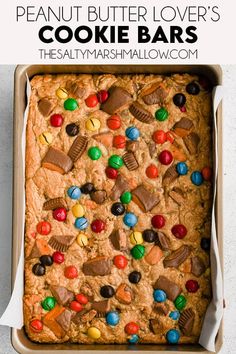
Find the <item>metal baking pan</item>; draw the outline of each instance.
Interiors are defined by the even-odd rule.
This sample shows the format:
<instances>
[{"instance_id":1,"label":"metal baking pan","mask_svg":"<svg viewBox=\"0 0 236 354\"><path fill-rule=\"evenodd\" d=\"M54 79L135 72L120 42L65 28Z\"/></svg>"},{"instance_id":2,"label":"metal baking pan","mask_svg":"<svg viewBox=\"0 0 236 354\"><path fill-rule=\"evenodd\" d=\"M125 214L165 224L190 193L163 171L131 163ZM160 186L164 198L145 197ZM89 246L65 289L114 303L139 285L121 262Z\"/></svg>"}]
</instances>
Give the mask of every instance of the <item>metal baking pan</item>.
<instances>
[{"instance_id":1,"label":"metal baking pan","mask_svg":"<svg viewBox=\"0 0 236 354\"><path fill-rule=\"evenodd\" d=\"M26 73L30 79L37 74L56 73L125 73L129 74L144 73L161 74L178 73L203 74L209 78L214 86L222 84L222 72L220 66L214 65L109 65L21 65L16 68L15 75L14 100L14 195L13 218L13 244L12 283L13 285L20 253L20 248L22 237L22 223L24 223L20 216L20 210L22 209L23 199L20 181L22 181L23 175L21 151L21 135L23 124L23 115L26 105ZM200 352L203 353L211 353L198 344L194 345L180 344L175 346L167 345L140 344L134 345L125 344L123 345L100 345L60 344L40 344L31 342L23 330L12 329L11 338L12 344L16 351L22 354L38 353L41 354L78 353L78 351L89 354L93 353L97 354L101 354L105 351L110 352L119 353L127 351L131 353L139 352L141 354L146 354L150 352L160 352L167 354L173 353L184 354ZM223 181L222 154L222 107L220 106L217 113L218 137L218 145L219 169L217 183L216 213L217 231L219 248L222 270L223 268L223 240L222 185ZM223 342L223 324L221 324L216 341L216 352L219 352Z\"/></svg>"}]
</instances>

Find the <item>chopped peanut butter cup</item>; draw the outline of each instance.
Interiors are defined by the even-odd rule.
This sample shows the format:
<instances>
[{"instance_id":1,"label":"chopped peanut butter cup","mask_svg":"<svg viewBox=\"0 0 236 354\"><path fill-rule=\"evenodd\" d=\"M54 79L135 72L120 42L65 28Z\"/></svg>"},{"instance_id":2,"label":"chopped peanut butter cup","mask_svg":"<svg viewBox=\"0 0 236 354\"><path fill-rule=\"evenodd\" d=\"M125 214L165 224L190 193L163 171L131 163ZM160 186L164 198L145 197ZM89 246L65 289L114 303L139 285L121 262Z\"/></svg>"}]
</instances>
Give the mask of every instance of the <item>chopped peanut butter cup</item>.
<instances>
[{"instance_id":1,"label":"chopped peanut butter cup","mask_svg":"<svg viewBox=\"0 0 236 354\"><path fill-rule=\"evenodd\" d=\"M56 171L62 174L67 173L71 170L73 166L73 162L70 157L63 152L55 148L51 147L48 150L48 151L42 161L42 167L46 168L53 171Z\"/></svg>"}]
</instances>

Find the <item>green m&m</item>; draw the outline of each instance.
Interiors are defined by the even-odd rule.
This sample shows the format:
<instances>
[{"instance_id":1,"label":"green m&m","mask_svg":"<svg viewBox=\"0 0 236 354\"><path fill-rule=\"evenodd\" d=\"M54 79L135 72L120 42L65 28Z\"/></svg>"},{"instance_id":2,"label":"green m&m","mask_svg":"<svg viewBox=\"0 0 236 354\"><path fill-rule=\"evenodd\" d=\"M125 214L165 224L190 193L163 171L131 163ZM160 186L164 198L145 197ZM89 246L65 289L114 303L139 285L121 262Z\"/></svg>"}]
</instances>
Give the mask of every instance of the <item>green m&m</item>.
<instances>
[{"instance_id":1,"label":"green m&m","mask_svg":"<svg viewBox=\"0 0 236 354\"><path fill-rule=\"evenodd\" d=\"M68 99L64 101L64 109L66 110L73 111L79 107L78 103L77 102L74 98L68 98Z\"/></svg>"},{"instance_id":2,"label":"green m&m","mask_svg":"<svg viewBox=\"0 0 236 354\"><path fill-rule=\"evenodd\" d=\"M145 246L141 245L142 244L138 244L134 246L131 250L131 254L134 259L139 259L143 258L143 257L145 253Z\"/></svg>"},{"instance_id":3,"label":"green m&m","mask_svg":"<svg viewBox=\"0 0 236 354\"><path fill-rule=\"evenodd\" d=\"M186 305L187 301L185 297L183 296L185 295L179 295L175 300L174 302L175 306L178 310L182 310Z\"/></svg>"},{"instance_id":4,"label":"green m&m","mask_svg":"<svg viewBox=\"0 0 236 354\"><path fill-rule=\"evenodd\" d=\"M41 303L44 310L49 311L53 309L55 307L56 303L56 299L53 297L49 296L45 298L42 302L43 303Z\"/></svg>"},{"instance_id":5,"label":"green m&m","mask_svg":"<svg viewBox=\"0 0 236 354\"><path fill-rule=\"evenodd\" d=\"M97 147L93 147L89 148L88 152L88 156L93 160L98 160L102 155L102 154L101 150Z\"/></svg>"},{"instance_id":6,"label":"green m&m","mask_svg":"<svg viewBox=\"0 0 236 354\"><path fill-rule=\"evenodd\" d=\"M155 112L155 118L159 121L165 121L167 119L168 115L168 111L164 108L163 107L159 109Z\"/></svg>"},{"instance_id":7,"label":"green m&m","mask_svg":"<svg viewBox=\"0 0 236 354\"><path fill-rule=\"evenodd\" d=\"M118 169L123 166L124 163L123 162L122 156L121 158L119 155L113 155L109 158L108 163L109 166L115 168L113 169Z\"/></svg>"},{"instance_id":8,"label":"green m&m","mask_svg":"<svg viewBox=\"0 0 236 354\"><path fill-rule=\"evenodd\" d=\"M121 196L120 199L123 204L129 204L131 202L132 196L130 192L128 191L124 192Z\"/></svg>"}]
</instances>

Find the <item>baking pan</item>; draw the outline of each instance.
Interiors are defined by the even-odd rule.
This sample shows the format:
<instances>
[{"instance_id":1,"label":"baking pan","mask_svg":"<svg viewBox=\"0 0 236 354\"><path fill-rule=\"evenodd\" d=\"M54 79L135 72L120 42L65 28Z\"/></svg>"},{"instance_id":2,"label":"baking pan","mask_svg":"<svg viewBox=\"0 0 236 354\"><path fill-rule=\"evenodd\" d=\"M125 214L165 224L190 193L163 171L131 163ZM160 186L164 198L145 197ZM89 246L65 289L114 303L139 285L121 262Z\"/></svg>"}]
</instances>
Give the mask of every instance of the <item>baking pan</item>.
<instances>
[{"instance_id":1,"label":"baking pan","mask_svg":"<svg viewBox=\"0 0 236 354\"><path fill-rule=\"evenodd\" d=\"M30 79L37 74L56 73L94 73L135 74L139 73L150 74L188 73L193 74L203 74L208 77L214 86L222 84L222 72L220 66L214 65L111 65L27 65L29 66L19 65L15 71L14 104L14 180L13 193L14 197L13 212L13 242L12 285L14 283L20 252L21 241L24 236L21 232L24 221L20 216L20 211L22 210L23 198L20 181L22 181L23 175L21 149L21 134L23 126L23 116L26 105L26 73ZM95 354L101 354L105 351L119 353L126 351L130 353L138 352L141 354L146 354L149 352L160 352L167 354L173 353L184 354L200 352L203 353L211 353L198 344L190 345L184 344L174 345L166 345L140 344L134 345L126 344L122 345L100 344L89 345L71 344L40 344L34 343L28 339L23 329L20 330L12 329L11 337L13 346L15 350L22 354L38 353L43 354L53 354L66 353L75 354L79 351L89 354L95 352ZM220 106L217 113L218 137L218 148L219 167L217 183L216 214L216 224L221 265L223 270L223 209L222 204L223 200L222 191L223 174L222 163L222 107ZM221 325L216 340L216 352L219 352L223 341L223 325L221 321Z\"/></svg>"}]
</instances>

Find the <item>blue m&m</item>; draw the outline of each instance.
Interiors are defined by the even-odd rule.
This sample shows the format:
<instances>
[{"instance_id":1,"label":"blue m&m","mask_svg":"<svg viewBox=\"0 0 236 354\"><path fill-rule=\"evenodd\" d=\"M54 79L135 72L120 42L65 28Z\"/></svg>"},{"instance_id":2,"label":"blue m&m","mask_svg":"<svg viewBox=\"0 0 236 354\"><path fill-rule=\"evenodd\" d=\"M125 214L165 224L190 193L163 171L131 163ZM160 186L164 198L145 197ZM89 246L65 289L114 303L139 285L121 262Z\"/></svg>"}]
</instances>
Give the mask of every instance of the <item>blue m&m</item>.
<instances>
[{"instance_id":1,"label":"blue m&m","mask_svg":"<svg viewBox=\"0 0 236 354\"><path fill-rule=\"evenodd\" d=\"M75 223L75 227L78 229L83 230L87 228L88 226L88 220L84 217L78 217L80 218L76 218Z\"/></svg>"},{"instance_id":2,"label":"blue m&m","mask_svg":"<svg viewBox=\"0 0 236 354\"><path fill-rule=\"evenodd\" d=\"M134 334L130 336L128 340L128 342L132 344L136 344L139 340L139 336L136 334Z\"/></svg>"},{"instance_id":3,"label":"blue m&m","mask_svg":"<svg viewBox=\"0 0 236 354\"><path fill-rule=\"evenodd\" d=\"M203 178L201 172L197 171L194 171L191 175L191 180L194 185L200 186L203 182Z\"/></svg>"},{"instance_id":4,"label":"blue m&m","mask_svg":"<svg viewBox=\"0 0 236 354\"><path fill-rule=\"evenodd\" d=\"M138 220L137 216L134 214L130 212L131 213L126 213L123 218L123 221L125 225L129 227L133 227L137 224Z\"/></svg>"},{"instance_id":5,"label":"blue m&m","mask_svg":"<svg viewBox=\"0 0 236 354\"><path fill-rule=\"evenodd\" d=\"M155 290L154 291L153 296L155 301L161 303L161 302L165 302L167 297L166 293L163 290L157 289Z\"/></svg>"},{"instance_id":6,"label":"blue m&m","mask_svg":"<svg viewBox=\"0 0 236 354\"><path fill-rule=\"evenodd\" d=\"M131 140L137 140L139 138L140 134L139 130L135 126L131 126L127 128L125 132L126 136Z\"/></svg>"},{"instance_id":7,"label":"blue m&m","mask_svg":"<svg viewBox=\"0 0 236 354\"><path fill-rule=\"evenodd\" d=\"M166 334L166 340L167 340L169 344L177 344L179 340L180 336L180 335L179 331L175 329L173 329L169 330Z\"/></svg>"},{"instance_id":8,"label":"blue m&m","mask_svg":"<svg viewBox=\"0 0 236 354\"><path fill-rule=\"evenodd\" d=\"M188 171L188 167L185 162L179 162L178 164L177 162L176 169L179 175L186 175Z\"/></svg>"},{"instance_id":9,"label":"blue m&m","mask_svg":"<svg viewBox=\"0 0 236 354\"><path fill-rule=\"evenodd\" d=\"M110 326L115 326L119 323L120 319L119 315L117 311L110 311L112 312L108 312L106 316L106 320L107 324L112 325Z\"/></svg>"},{"instance_id":10,"label":"blue m&m","mask_svg":"<svg viewBox=\"0 0 236 354\"><path fill-rule=\"evenodd\" d=\"M67 195L72 199L76 200L80 198L81 195L81 191L79 187L75 186L71 186L67 191Z\"/></svg>"},{"instance_id":11,"label":"blue m&m","mask_svg":"<svg viewBox=\"0 0 236 354\"><path fill-rule=\"evenodd\" d=\"M169 315L169 317L173 320L178 320L180 316L180 315L179 311L171 311Z\"/></svg>"}]
</instances>

